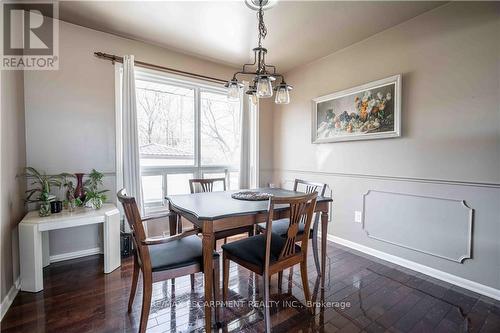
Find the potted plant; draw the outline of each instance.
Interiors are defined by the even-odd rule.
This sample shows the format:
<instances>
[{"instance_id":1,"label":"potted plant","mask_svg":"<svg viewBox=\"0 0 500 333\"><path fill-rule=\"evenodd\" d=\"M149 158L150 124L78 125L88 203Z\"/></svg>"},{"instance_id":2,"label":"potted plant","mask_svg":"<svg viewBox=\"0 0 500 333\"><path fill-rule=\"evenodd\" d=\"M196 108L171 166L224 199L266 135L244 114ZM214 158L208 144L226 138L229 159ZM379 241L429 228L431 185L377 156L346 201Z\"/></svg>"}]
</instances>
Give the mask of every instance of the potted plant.
<instances>
[{"instance_id":1,"label":"potted plant","mask_svg":"<svg viewBox=\"0 0 500 333\"><path fill-rule=\"evenodd\" d=\"M33 180L30 185L35 187L31 189L26 191L26 202L31 203L40 203L39 211L39 215L42 217L51 215L51 211L50 202L54 200L55 196L50 194L51 186L56 186L60 188L62 184L62 175L50 175L42 174L34 168L30 167L25 167L25 176Z\"/></svg>"},{"instance_id":2,"label":"potted plant","mask_svg":"<svg viewBox=\"0 0 500 333\"><path fill-rule=\"evenodd\" d=\"M97 171L98 170L93 169L91 173L89 174L88 178L85 182L85 207L95 209L100 209L107 198L105 194L103 194L109 190L99 190L99 187L103 185L102 178L103 180L104 174Z\"/></svg>"}]
</instances>

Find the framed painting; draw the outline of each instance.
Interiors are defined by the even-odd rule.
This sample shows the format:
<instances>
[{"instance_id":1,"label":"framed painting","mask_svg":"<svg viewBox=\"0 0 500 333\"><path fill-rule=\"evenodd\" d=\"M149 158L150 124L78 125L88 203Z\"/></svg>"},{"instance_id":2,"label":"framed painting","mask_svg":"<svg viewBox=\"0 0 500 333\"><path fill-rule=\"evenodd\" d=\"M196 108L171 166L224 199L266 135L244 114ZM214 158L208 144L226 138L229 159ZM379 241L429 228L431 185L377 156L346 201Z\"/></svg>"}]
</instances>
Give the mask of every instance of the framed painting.
<instances>
[{"instance_id":1,"label":"framed painting","mask_svg":"<svg viewBox=\"0 0 500 333\"><path fill-rule=\"evenodd\" d=\"M312 143L328 143L332 142L400 137L401 133L401 74L390 77L313 99L312 104Z\"/></svg>"}]
</instances>

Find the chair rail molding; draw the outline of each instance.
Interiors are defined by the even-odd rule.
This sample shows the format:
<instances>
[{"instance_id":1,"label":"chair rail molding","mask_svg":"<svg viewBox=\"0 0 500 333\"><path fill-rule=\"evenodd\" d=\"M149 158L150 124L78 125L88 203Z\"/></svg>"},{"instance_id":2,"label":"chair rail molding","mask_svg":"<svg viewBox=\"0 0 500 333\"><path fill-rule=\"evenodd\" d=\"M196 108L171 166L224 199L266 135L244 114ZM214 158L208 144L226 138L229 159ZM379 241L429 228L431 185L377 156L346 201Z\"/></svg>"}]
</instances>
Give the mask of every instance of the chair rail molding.
<instances>
[{"instance_id":1,"label":"chair rail molding","mask_svg":"<svg viewBox=\"0 0 500 333\"><path fill-rule=\"evenodd\" d=\"M445 185L468 186L490 188L496 188L500 189L500 183L498 182L465 181L447 179L427 178L422 178L405 176L377 175L375 174L359 173L332 172L328 171L304 170L300 170L281 168L274 168L272 169L264 169L260 171L270 172L274 174L281 174L285 173L290 174L315 175L328 176L341 177L365 179L385 180L420 183L441 184Z\"/></svg>"},{"instance_id":2,"label":"chair rail molding","mask_svg":"<svg viewBox=\"0 0 500 333\"><path fill-rule=\"evenodd\" d=\"M472 259L472 245L474 209L468 206L464 200L389 191L369 190L363 194L363 209L362 228L368 237L381 241L436 257L460 263L467 259Z\"/></svg>"}]
</instances>

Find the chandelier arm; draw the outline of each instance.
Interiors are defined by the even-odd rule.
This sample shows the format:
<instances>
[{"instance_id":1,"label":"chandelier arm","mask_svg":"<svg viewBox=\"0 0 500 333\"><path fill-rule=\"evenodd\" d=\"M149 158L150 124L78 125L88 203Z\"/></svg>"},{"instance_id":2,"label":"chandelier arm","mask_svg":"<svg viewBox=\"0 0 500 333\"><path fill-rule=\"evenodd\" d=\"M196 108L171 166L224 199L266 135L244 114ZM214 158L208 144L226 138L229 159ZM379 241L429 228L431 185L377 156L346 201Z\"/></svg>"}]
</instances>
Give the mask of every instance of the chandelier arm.
<instances>
[{"instance_id":1,"label":"chandelier arm","mask_svg":"<svg viewBox=\"0 0 500 333\"><path fill-rule=\"evenodd\" d=\"M233 77L237 77L236 76L241 74L242 75L257 75L262 74L255 71L238 71L233 74ZM283 80L284 80L284 75L277 73L274 72L272 75L273 77L280 78Z\"/></svg>"},{"instance_id":2,"label":"chandelier arm","mask_svg":"<svg viewBox=\"0 0 500 333\"><path fill-rule=\"evenodd\" d=\"M246 66L253 66L257 65L254 63L252 64L244 64L242 67L242 71L246 71Z\"/></svg>"},{"instance_id":3,"label":"chandelier arm","mask_svg":"<svg viewBox=\"0 0 500 333\"><path fill-rule=\"evenodd\" d=\"M266 69L267 68L271 68L273 69L273 73L271 73L275 76L279 74L276 73L276 66L272 65L269 65L265 64Z\"/></svg>"},{"instance_id":4,"label":"chandelier arm","mask_svg":"<svg viewBox=\"0 0 500 333\"><path fill-rule=\"evenodd\" d=\"M281 83L279 84L283 84L286 83L284 77L284 75L277 73L273 74L273 76L275 76L277 78L281 78Z\"/></svg>"},{"instance_id":5,"label":"chandelier arm","mask_svg":"<svg viewBox=\"0 0 500 333\"><path fill-rule=\"evenodd\" d=\"M257 62L257 55L255 51L254 54L254 59L253 63L247 63L243 65L242 70L245 71L245 67L248 66L255 66Z\"/></svg>"},{"instance_id":6,"label":"chandelier arm","mask_svg":"<svg viewBox=\"0 0 500 333\"><path fill-rule=\"evenodd\" d=\"M257 74L259 73L255 72L240 71L236 72L235 72L233 76L233 77L237 77L236 76L241 74L242 75L259 75Z\"/></svg>"}]
</instances>

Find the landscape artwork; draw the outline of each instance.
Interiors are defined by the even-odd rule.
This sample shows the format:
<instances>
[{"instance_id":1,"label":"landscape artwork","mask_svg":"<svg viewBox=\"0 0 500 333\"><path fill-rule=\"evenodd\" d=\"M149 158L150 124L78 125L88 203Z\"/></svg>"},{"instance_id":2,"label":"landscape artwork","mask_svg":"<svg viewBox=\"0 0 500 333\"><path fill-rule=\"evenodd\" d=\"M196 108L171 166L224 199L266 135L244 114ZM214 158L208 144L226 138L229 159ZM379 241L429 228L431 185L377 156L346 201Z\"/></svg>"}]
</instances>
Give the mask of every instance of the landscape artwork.
<instances>
[{"instance_id":1,"label":"landscape artwork","mask_svg":"<svg viewBox=\"0 0 500 333\"><path fill-rule=\"evenodd\" d=\"M313 106L312 143L319 143L396 137L400 136L401 75L391 77L314 99Z\"/></svg>"}]
</instances>

